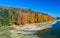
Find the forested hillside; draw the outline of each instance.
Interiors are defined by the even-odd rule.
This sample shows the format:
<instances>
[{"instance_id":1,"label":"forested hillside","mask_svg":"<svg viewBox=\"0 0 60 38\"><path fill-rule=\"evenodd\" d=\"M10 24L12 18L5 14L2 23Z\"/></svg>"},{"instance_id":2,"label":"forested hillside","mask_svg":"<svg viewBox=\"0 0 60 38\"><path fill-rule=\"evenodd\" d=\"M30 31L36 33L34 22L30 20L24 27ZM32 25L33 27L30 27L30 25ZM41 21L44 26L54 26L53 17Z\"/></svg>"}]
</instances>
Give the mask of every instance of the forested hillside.
<instances>
[{"instance_id":1,"label":"forested hillside","mask_svg":"<svg viewBox=\"0 0 60 38\"><path fill-rule=\"evenodd\" d=\"M22 25L26 24L35 23L39 23L51 21L56 19L51 16L47 14L45 14L41 12L34 11L30 9L17 8L7 7L1 7L0 5L0 25L13 25L11 24L21 25L22 23Z\"/></svg>"}]
</instances>

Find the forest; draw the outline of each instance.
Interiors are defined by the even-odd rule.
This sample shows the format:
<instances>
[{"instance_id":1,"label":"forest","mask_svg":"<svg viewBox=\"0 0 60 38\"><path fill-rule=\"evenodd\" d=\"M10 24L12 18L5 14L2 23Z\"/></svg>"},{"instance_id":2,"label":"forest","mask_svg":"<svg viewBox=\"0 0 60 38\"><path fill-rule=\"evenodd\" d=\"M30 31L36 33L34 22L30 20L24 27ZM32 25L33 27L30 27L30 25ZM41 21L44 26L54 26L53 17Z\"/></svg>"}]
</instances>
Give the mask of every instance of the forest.
<instances>
[{"instance_id":1,"label":"forest","mask_svg":"<svg viewBox=\"0 0 60 38\"><path fill-rule=\"evenodd\" d=\"M11 24L21 25L22 23L22 25L26 24L35 23L39 23L51 21L56 19L50 15L46 14L45 14L41 12L34 11L30 9L17 8L9 7L0 7L0 26L3 25L13 25Z\"/></svg>"}]
</instances>

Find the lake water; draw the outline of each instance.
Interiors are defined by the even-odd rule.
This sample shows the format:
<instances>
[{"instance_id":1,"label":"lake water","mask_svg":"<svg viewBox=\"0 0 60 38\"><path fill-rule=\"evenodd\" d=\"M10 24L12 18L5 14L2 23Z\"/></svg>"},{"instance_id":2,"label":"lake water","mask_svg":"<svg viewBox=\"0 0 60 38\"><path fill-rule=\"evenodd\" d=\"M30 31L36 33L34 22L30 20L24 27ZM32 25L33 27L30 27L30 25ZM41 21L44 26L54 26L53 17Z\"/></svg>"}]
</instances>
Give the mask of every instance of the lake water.
<instances>
[{"instance_id":1,"label":"lake water","mask_svg":"<svg viewBox=\"0 0 60 38\"><path fill-rule=\"evenodd\" d=\"M41 38L60 38L60 21L57 22L57 23L53 25L52 29L50 31L43 33L45 34L39 35L37 35Z\"/></svg>"}]
</instances>

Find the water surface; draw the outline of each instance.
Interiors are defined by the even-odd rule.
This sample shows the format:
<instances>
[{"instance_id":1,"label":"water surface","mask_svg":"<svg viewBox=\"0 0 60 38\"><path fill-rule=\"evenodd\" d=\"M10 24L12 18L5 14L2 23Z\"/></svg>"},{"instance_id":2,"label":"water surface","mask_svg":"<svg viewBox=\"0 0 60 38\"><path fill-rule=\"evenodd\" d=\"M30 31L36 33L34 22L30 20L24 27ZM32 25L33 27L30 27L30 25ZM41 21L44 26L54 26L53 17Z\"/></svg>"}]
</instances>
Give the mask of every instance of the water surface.
<instances>
[{"instance_id":1,"label":"water surface","mask_svg":"<svg viewBox=\"0 0 60 38\"><path fill-rule=\"evenodd\" d=\"M57 22L57 23L53 25L52 29L50 31L43 33L45 34L39 35L37 35L41 38L60 38L60 21Z\"/></svg>"}]
</instances>

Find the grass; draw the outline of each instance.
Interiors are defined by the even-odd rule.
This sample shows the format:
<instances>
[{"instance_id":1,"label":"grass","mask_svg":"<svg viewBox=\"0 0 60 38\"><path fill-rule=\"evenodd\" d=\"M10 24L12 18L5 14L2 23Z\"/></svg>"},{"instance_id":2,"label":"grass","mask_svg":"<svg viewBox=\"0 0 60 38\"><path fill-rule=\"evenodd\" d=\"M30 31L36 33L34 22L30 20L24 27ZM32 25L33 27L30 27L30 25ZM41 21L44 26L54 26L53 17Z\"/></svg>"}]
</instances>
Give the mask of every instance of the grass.
<instances>
[{"instance_id":1,"label":"grass","mask_svg":"<svg viewBox=\"0 0 60 38\"><path fill-rule=\"evenodd\" d=\"M33 36L25 36L27 35L23 36L19 35L14 35L13 38L37 38Z\"/></svg>"},{"instance_id":2,"label":"grass","mask_svg":"<svg viewBox=\"0 0 60 38\"><path fill-rule=\"evenodd\" d=\"M8 30L8 27L6 26L0 26L0 38L11 38L11 34Z\"/></svg>"},{"instance_id":3,"label":"grass","mask_svg":"<svg viewBox=\"0 0 60 38\"><path fill-rule=\"evenodd\" d=\"M11 38L11 33L7 30L3 30L5 31L0 32L0 38Z\"/></svg>"},{"instance_id":4,"label":"grass","mask_svg":"<svg viewBox=\"0 0 60 38\"><path fill-rule=\"evenodd\" d=\"M18 34L14 35L13 33L13 37L12 37L10 32L8 31L14 29L12 26L0 26L0 38L35 38L34 36L26 36L16 35Z\"/></svg>"},{"instance_id":5,"label":"grass","mask_svg":"<svg viewBox=\"0 0 60 38\"><path fill-rule=\"evenodd\" d=\"M11 30L14 28L11 26L0 26L0 38L12 38L11 35L12 34L8 31Z\"/></svg>"},{"instance_id":6,"label":"grass","mask_svg":"<svg viewBox=\"0 0 60 38\"><path fill-rule=\"evenodd\" d=\"M9 30L15 30L12 26L0 26L0 38L37 38L35 37L31 35L32 36L28 35L29 36L25 35L21 36L22 35L15 34L11 34ZM41 34L45 33L48 29L47 30L43 30L38 33ZM16 30L16 31L17 31L18 30ZM11 36L12 35L14 36Z\"/></svg>"}]
</instances>

